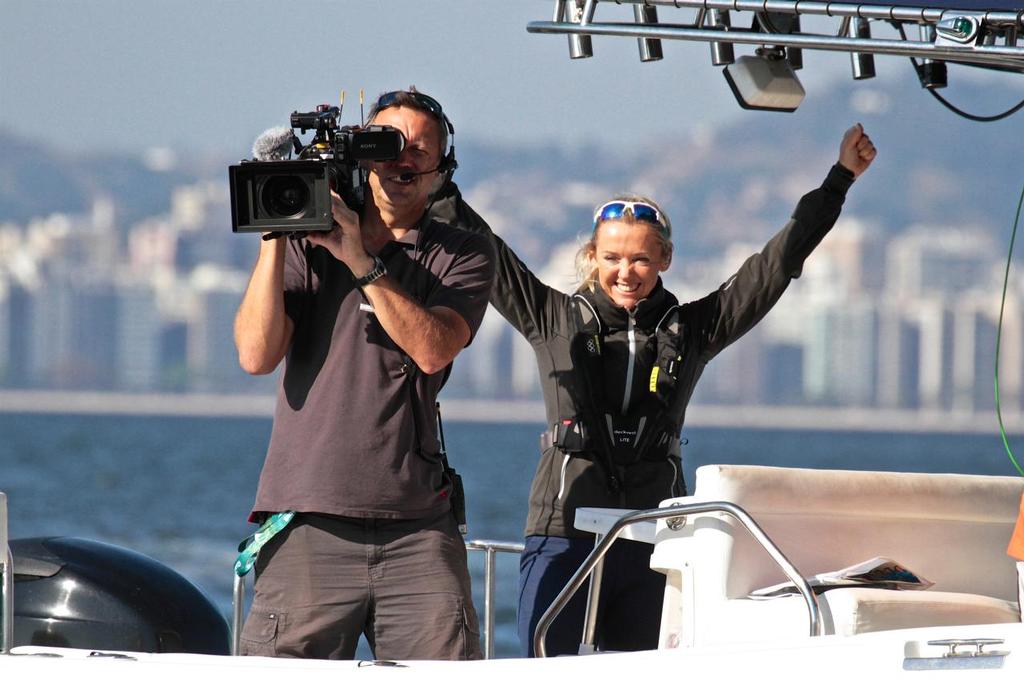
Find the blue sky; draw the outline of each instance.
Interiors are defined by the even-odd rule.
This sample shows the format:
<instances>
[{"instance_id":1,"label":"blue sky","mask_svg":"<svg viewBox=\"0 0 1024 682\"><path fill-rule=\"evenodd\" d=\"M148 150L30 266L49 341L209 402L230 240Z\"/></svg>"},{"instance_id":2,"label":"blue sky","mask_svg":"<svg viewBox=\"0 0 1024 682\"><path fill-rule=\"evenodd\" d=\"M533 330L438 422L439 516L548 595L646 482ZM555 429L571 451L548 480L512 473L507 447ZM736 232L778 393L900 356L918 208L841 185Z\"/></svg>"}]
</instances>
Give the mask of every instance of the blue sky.
<instances>
[{"instance_id":1,"label":"blue sky","mask_svg":"<svg viewBox=\"0 0 1024 682\"><path fill-rule=\"evenodd\" d=\"M628 145L662 131L686 131L698 122L741 116L718 69L710 67L706 44L666 43L666 60L641 65L635 41L595 37L595 58L570 61L565 37L527 34L526 22L550 19L553 4L548 0L305 0L299 3L264 0L64 0L0 0L0 19L5 36L0 46L0 126L70 148L136 148L141 145L245 149L259 130L285 122L292 109L310 109L321 101L335 102L340 88L348 90L350 104L361 86L370 94L413 84L437 97L450 113L459 135L538 144L558 138L571 145L584 138L603 137L611 144ZM631 8L601 5L599 18L632 17ZM347 122L353 122L357 109L352 105Z\"/></svg>"},{"instance_id":2,"label":"blue sky","mask_svg":"<svg viewBox=\"0 0 1024 682\"><path fill-rule=\"evenodd\" d=\"M541 146L556 139L568 145L595 139L612 148L623 148L667 134L687 135L699 127L767 115L739 110L704 43L665 42L665 60L641 65L634 40L594 37L595 58L570 61L564 36L527 34L528 21L551 19L551 0L306 0L299 2L260 0L0 0L0 24L5 28L0 47L0 126L52 146L70 149L136 149L165 146L183 150L246 153L254 136L267 127L286 123L292 109L309 110L322 101L334 103L341 88L349 92L346 122L356 122L356 93L361 86L370 95L411 84L438 97L455 122L458 137ZM846 88L871 87L850 80L847 55L815 53L800 74L811 100L833 81ZM877 69L882 78L909 70L905 59L881 58ZM632 8L601 3L597 18L631 20ZM688 21L692 14L662 8L662 20ZM1013 87L1024 96L1024 79L1016 75Z\"/></svg>"}]
</instances>

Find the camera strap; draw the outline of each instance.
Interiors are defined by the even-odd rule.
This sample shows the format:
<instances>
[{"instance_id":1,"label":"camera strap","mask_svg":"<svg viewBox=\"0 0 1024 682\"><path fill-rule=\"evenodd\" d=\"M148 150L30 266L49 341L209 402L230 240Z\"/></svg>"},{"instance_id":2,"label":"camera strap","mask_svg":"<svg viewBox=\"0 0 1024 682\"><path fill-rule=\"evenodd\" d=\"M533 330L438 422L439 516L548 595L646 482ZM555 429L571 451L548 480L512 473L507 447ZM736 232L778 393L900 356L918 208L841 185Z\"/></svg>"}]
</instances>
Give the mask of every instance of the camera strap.
<instances>
[{"instance_id":1,"label":"camera strap","mask_svg":"<svg viewBox=\"0 0 1024 682\"><path fill-rule=\"evenodd\" d=\"M239 545L238 549L240 553L235 562L234 569L237 576L242 577L249 573L255 564L259 550L271 539L291 522L295 515L293 510L271 514L254 534L244 539Z\"/></svg>"},{"instance_id":2,"label":"camera strap","mask_svg":"<svg viewBox=\"0 0 1024 682\"><path fill-rule=\"evenodd\" d=\"M468 532L468 526L466 516L465 494L462 479L455 469L450 466L448 462L439 401L436 406L438 433L440 448L439 457L443 467L445 477L449 479L451 486L451 491L449 500L460 532L464 537Z\"/></svg>"}]
</instances>

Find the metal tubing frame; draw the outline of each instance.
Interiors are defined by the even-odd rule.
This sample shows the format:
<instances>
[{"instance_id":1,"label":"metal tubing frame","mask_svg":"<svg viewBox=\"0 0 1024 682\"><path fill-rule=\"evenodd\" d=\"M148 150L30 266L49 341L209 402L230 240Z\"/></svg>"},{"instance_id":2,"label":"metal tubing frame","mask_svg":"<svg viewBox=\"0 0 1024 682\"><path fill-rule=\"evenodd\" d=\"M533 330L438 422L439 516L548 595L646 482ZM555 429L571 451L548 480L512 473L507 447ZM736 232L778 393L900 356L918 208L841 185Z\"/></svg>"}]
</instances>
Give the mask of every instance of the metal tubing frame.
<instances>
[{"instance_id":1,"label":"metal tubing frame","mask_svg":"<svg viewBox=\"0 0 1024 682\"><path fill-rule=\"evenodd\" d=\"M9 654L13 646L13 613L14 609L13 600L13 554L7 545L2 550L6 556L3 566L2 596L0 596L0 608L2 608L2 643L0 643L0 655Z\"/></svg>"},{"instance_id":2,"label":"metal tubing frame","mask_svg":"<svg viewBox=\"0 0 1024 682\"><path fill-rule=\"evenodd\" d=\"M923 23L937 23L947 14L965 13L977 16L986 23L1024 26L1024 17L1013 11L980 11L976 9L930 8L897 5L863 4L852 2L824 2L812 0L612 0L617 4L641 4L682 9L727 10L743 12L760 12L838 16L847 16ZM608 0L588 0L595 3Z\"/></svg>"},{"instance_id":3,"label":"metal tubing frame","mask_svg":"<svg viewBox=\"0 0 1024 682\"><path fill-rule=\"evenodd\" d=\"M597 615L600 603L600 589L603 578L603 557L595 563L591 577L584 619L583 639L579 650L579 654L588 654L596 651ZM600 534L595 534L595 551L605 536Z\"/></svg>"},{"instance_id":4,"label":"metal tubing frame","mask_svg":"<svg viewBox=\"0 0 1024 682\"><path fill-rule=\"evenodd\" d=\"M583 22L529 22L527 32L565 34L570 37L594 35L756 45L771 45L832 51L916 57L1024 71L1024 48L1013 45L975 45L955 47L902 39L855 38L811 33L780 34L733 27L727 30L701 28L702 23L653 25L632 23L595 22L591 18ZM845 21L855 18L933 25L946 16L956 16L958 12L975 16L986 26L1016 33L1024 24L1024 14L1002 11L983 12L964 10L790 0L615 0L620 2L696 9L699 15L708 10L723 10L739 12L771 12L839 17ZM599 0L587 0L588 7L592 12Z\"/></svg>"},{"instance_id":5,"label":"metal tubing frame","mask_svg":"<svg viewBox=\"0 0 1024 682\"><path fill-rule=\"evenodd\" d=\"M517 543L488 540L471 540L466 543L467 550L483 551L485 555L484 618L485 625L484 638L484 659L494 658L495 648L495 624L496 600L495 596L496 576L496 556L497 552L516 553L521 553L525 546L521 543Z\"/></svg>"},{"instance_id":6,"label":"metal tubing frame","mask_svg":"<svg viewBox=\"0 0 1024 682\"><path fill-rule=\"evenodd\" d=\"M232 627L231 656L240 656L241 633L244 621L245 581L245 577L233 572Z\"/></svg>"},{"instance_id":7,"label":"metal tubing frame","mask_svg":"<svg viewBox=\"0 0 1024 682\"><path fill-rule=\"evenodd\" d=\"M13 624L14 618L13 587L13 575L14 571L13 554L9 546L7 504L7 499L4 493L0 491L0 567L2 571L0 586L0 611L2 611L2 618L0 624L0 655L9 654L13 646Z\"/></svg>"},{"instance_id":8,"label":"metal tubing frame","mask_svg":"<svg viewBox=\"0 0 1024 682\"><path fill-rule=\"evenodd\" d=\"M1001 66L1017 70L1024 70L1024 47L986 46L968 49L947 47L914 41L875 39L846 38L816 35L769 34L734 28L728 31L721 31L661 25L657 28L632 24L608 23L596 23L585 26L547 22L530 22L527 27L529 33L555 33L603 35L625 37L639 37L700 42L722 42L751 45L773 45L842 52L854 52L925 58L989 66Z\"/></svg>"},{"instance_id":9,"label":"metal tubing frame","mask_svg":"<svg viewBox=\"0 0 1024 682\"><path fill-rule=\"evenodd\" d=\"M687 504L664 508L636 511L625 514L617 520L561 591L540 619L534 633L534 650L538 657L546 657L545 638L552 623L607 553L611 546L626 527L644 521L681 518L694 514L714 512L722 512L738 520L751 535L766 551L793 583L804 598L808 611L810 636L818 636L822 634L819 605L816 597L806 580L747 512L737 505L722 501Z\"/></svg>"}]
</instances>

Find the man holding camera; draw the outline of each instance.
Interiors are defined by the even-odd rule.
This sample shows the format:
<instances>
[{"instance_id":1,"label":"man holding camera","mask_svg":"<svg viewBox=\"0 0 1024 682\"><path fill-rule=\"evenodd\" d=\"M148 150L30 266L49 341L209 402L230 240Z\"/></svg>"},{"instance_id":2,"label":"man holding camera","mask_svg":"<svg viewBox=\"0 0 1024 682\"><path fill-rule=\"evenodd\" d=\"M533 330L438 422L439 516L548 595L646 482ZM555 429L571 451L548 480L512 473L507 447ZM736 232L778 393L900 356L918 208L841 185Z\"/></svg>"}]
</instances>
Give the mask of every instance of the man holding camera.
<instances>
[{"instance_id":1,"label":"man holding camera","mask_svg":"<svg viewBox=\"0 0 1024 682\"><path fill-rule=\"evenodd\" d=\"M333 194L334 229L264 242L234 324L241 367L253 374L270 373L284 360L271 439L253 510L255 521L288 510L296 515L261 548L256 563L255 599L241 636L243 654L320 658L353 658L359 636L364 633L377 659L464 659L480 657L477 617L471 599L465 547L451 508L452 480L441 457L436 431L436 397L458 352L469 343L485 312L494 272L492 248L486 240L431 218L432 197L447 183L456 163L448 139L452 126L436 101L414 89L383 94L369 114L371 124L392 126L403 134L406 143L397 160L369 162L365 207L358 214Z\"/></svg>"}]
</instances>

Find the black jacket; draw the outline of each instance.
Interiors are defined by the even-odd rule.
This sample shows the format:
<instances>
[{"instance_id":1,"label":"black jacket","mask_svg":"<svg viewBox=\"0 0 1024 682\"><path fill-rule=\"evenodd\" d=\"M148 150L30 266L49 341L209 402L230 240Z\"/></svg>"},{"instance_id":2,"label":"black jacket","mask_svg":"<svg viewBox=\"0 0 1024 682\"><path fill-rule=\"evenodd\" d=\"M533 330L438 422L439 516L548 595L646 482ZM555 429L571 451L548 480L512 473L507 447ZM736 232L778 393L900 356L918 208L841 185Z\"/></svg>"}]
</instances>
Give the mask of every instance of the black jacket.
<instances>
[{"instance_id":1,"label":"black jacket","mask_svg":"<svg viewBox=\"0 0 1024 682\"><path fill-rule=\"evenodd\" d=\"M735 274L703 298L679 306L683 329L683 360L675 390L682 392L679 422L681 427L686 405L707 362L760 321L802 269L803 262L834 225L854 176L839 165L832 167L821 187L802 197L789 221L759 253L750 256ZM488 233L495 242L497 264L491 303L531 344L535 351L549 425L586 410L588 400L572 361L570 346L580 327L578 307L571 296L543 284L458 196L449 195L434 206L437 217L451 219L463 228ZM554 445L543 449L531 488L526 535L588 537L572 527L576 507L653 508L666 498L683 494L679 452L625 466L613 466L618 485L610 485L608 467L600 465L601 452L570 456ZM650 337L659 321L678 301L659 284L631 313L611 302L602 290L580 292L593 306L601 320L604 347L603 376L589 379L601 382L609 404L625 399L628 364L627 337L632 316L637 350L630 391L633 396L642 395L654 358L654 341Z\"/></svg>"}]
</instances>

